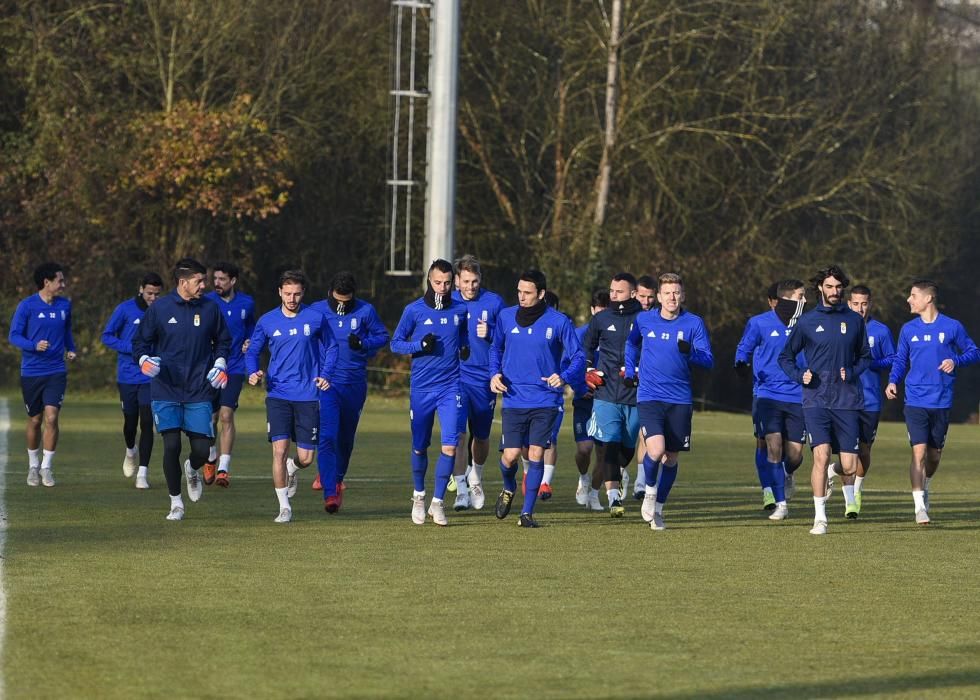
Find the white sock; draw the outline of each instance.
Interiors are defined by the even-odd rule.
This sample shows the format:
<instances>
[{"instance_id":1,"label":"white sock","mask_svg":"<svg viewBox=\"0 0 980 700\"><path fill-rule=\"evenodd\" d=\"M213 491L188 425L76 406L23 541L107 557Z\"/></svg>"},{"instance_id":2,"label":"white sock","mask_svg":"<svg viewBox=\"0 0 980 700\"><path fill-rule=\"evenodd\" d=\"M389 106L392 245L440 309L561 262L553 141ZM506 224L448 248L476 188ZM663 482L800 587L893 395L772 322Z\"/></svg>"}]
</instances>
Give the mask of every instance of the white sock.
<instances>
[{"instance_id":1,"label":"white sock","mask_svg":"<svg viewBox=\"0 0 980 700\"><path fill-rule=\"evenodd\" d=\"M528 471L529 465L528 460L526 460L523 456L520 458L523 469L523 473L526 474Z\"/></svg>"},{"instance_id":2,"label":"white sock","mask_svg":"<svg viewBox=\"0 0 980 700\"><path fill-rule=\"evenodd\" d=\"M413 490L413 498L425 498L426 493L425 491L421 491Z\"/></svg>"},{"instance_id":3,"label":"white sock","mask_svg":"<svg viewBox=\"0 0 980 700\"><path fill-rule=\"evenodd\" d=\"M620 489L612 488L607 490L607 499L610 504L617 500L621 500Z\"/></svg>"},{"instance_id":4,"label":"white sock","mask_svg":"<svg viewBox=\"0 0 980 700\"><path fill-rule=\"evenodd\" d=\"M914 507L915 511L925 510L924 491L920 490L913 490L912 495L914 503Z\"/></svg>"},{"instance_id":5,"label":"white sock","mask_svg":"<svg viewBox=\"0 0 980 700\"><path fill-rule=\"evenodd\" d=\"M290 504L288 494L288 487L284 487L282 488L275 488L275 492L279 502L280 509L290 509Z\"/></svg>"},{"instance_id":6,"label":"white sock","mask_svg":"<svg viewBox=\"0 0 980 700\"><path fill-rule=\"evenodd\" d=\"M856 475L853 489L855 493L862 493L863 483L865 477L857 476Z\"/></svg>"},{"instance_id":7,"label":"white sock","mask_svg":"<svg viewBox=\"0 0 980 700\"><path fill-rule=\"evenodd\" d=\"M814 496L813 498L815 511L815 521L827 521L826 510L826 497L818 497Z\"/></svg>"},{"instance_id":8,"label":"white sock","mask_svg":"<svg viewBox=\"0 0 980 700\"><path fill-rule=\"evenodd\" d=\"M431 502L431 504L443 504L443 499L436 498L434 497Z\"/></svg>"},{"instance_id":9,"label":"white sock","mask_svg":"<svg viewBox=\"0 0 980 700\"><path fill-rule=\"evenodd\" d=\"M471 466L472 466L472 470L469 476L470 483L475 485L482 483L482 479L484 467L484 464L478 464L474 462Z\"/></svg>"},{"instance_id":10,"label":"white sock","mask_svg":"<svg viewBox=\"0 0 980 700\"><path fill-rule=\"evenodd\" d=\"M291 475L295 474L299 469L298 465L296 464L294 460L287 459L286 463L287 473Z\"/></svg>"},{"instance_id":11,"label":"white sock","mask_svg":"<svg viewBox=\"0 0 980 700\"><path fill-rule=\"evenodd\" d=\"M764 496L769 495L767 496L773 497L773 492L771 487L765 487L767 488L763 488L763 494Z\"/></svg>"},{"instance_id":12,"label":"white sock","mask_svg":"<svg viewBox=\"0 0 980 700\"><path fill-rule=\"evenodd\" d=\"M29 466L31 468L38 468L40 465L41 454L41 450L39 449L32 450L28 448Z\"/></svg>"},{"instance_id":13,"label":"white sock","mask_svg":"<svg viewBox=\"0 0 980 700\"><path fill-rule=\"evenodd\" d=\"M599 496L599 490L594 488L590 488L589 496L590 500L593 499L598 500Z\"/></svg>"},{"instance_id":14,"label":"white sock","mask_svg":"<svg viewBox=\"0 0 980 700\"><path fill-rule=\"evenodd\" d=\"M140 477L146 478L148 475L148 467L146 466L139 466L137 476Z\"/></svg>"},{"instance_id":15,"label":"white sock","mask_svg":"<svg viewBox=\"0 0 980 700\"><path fill-rule=\"evenodd\" d=\"M846 506L847 505L851 505L855 503L855 497L854 495L855 489L854 485L844 485L842 489Z\"/></svg>"},{"instance_id":16,"label":"white sock","mask_svg":"<svg viewBox=\"0 0 980 700\"><path fill-rule=\"evenodd\" d=\"M210 463L214 463L218 456L216 445L212 444L210 447L208 461Z\"/></svg>"},{"instance_id":17,"label":"white sock","mask_svg":"<svg viewBox=\"0 0 980 700\"><path fill-rule=\"evenodd\" d=\"M653 495L655 496L657 492L656 486L646 485L644 489L646 495Z\"/></svg>"},{"instance_id":18,"label":"white sock","mask_svg":"<svg viewBox=\"0 0 980 700\"><path fill-rule=\"evenodd\" d=\"M218 471L228 472L230 470L231 454L221 454L219 460Z\"/></svg>"},{"instance_id":19,"label":"white sock","mask_svg":"<svg viewBox=\"0 0 980 700\"><path fill-rule=\"evenodd\" d=\"M642 464L638 464L636 472L636 478L634 482L634 492L643 491L646 485L645 482L645 470Z\"/></svg>"},{"instance_id":20,"label":"white sock","mask_svg":"<svg viewBox=\"0 0 980 700\"><path fill-rule=\"evenodd\" d=\"M52 461L56 451L43 450L43 454L41 464L41 470L50 469L52 465Z\"/></svg>"},{"instance_id":21,"label":"white sock","mask_svg":"<svg viewBox=\"0 0 980 700\"><path fill-rule=\"evenodd\" d=\"M465 474L461 475L454 475L453 477L457 486L457 493L466 493L469 487L468 480Z\"/></svg>"},{"instance_id":22,"label":"white sock","mask_svg":"<svg viewBox=\"0 0 980 700\"><path fill-rule=\"evenodd\" d=\"M131 448L127 447L126 449L126 453L127 457L132 457L136 455L137 453L137 449L135 446Z\"/></svg>"},{"instance_id":23,"label":"white sock","mask_svg":"<svg viewBox=\"0 0 980 700\"><path fill-rule=\"evenodd\" d=\"M184 509L184 506L181 495L170 495L171 505L171 509L177 508Z\"/></svg>"},{"instance_id":24,"label":"white sock","mask_svg":"<svg viewBox=\"0 0 980 700\"><path fill-rule=\"evenodd\" d=\"M544 471L543 476L542 483L550 485L554 475L555 469L555 464L544 464Z\"/></svg>"},{"instance_id":25,"label":"white sock","mask_svg":"<svg viewBox=\"0 0 980 700\"><path fill-rule=\"evenodd\" d=\"M590 483L590 478L588 474L584 474L579 476L579 483L582 488L588 488Z\"/></svg>"}]
</instances>

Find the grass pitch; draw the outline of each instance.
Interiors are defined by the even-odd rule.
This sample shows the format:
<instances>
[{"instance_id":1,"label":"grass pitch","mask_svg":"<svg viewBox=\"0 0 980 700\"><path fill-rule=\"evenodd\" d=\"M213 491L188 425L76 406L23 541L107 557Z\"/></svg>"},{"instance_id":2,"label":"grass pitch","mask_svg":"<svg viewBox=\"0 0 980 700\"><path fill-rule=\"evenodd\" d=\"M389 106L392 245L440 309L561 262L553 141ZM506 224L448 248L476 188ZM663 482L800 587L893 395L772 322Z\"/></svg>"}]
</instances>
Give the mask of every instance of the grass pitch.
<instances>
[{"instance_id":1,"label":"grass pitch","mask_svg":"<svg viewBox=\"0 0 980 700\"><path fill-rule=\"evenodd\" d=\"M696 414L693 452L681 458L681 471L665 513L669 531L651 532L633 501L623 521L583 511L574 503L575 473L568 425L564 428L554 499L538 506L541 530L519 530L514 515L501 523L491 514L500 472L487 468L488 504L482 512L450 513L450 528L411 525L407 401L370 399L363 418L343 511L328 517L304 472L291 525L277 525L263 410L255 404L241 407L231 489L209 487L180 524L163 520L169 507L156 443L149 492L136 491L122 475L121 419L116 402L70 399L63 413L54 489L27 488L21 417L14 397L5 498L8 521L4 566L7 612L2 678L9 698L417 697L422 696L744 698L813 697L976 697L980 692L980 519L979 428L955 425L932 494L933 526L916 527L908 487L904 425L882 424L860 520L845 522L839 490L833 498L829 536L812 537L808 457L789 521L767 522L756 487L750 421L742 415Z\"/></svg>"}]
</instances>

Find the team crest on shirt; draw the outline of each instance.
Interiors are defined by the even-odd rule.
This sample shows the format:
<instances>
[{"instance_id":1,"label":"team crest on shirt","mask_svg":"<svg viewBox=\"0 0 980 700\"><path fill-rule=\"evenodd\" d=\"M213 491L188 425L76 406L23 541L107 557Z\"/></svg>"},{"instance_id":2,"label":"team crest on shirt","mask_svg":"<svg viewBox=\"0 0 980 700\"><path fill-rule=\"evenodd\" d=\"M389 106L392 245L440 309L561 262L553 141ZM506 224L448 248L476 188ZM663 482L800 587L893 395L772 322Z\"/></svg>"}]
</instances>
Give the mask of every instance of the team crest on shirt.
<instances>
[{"instance_id":1,"label":"team crest on shirt","mask_svg":"<svg viewBox=\"0 0 980 700\"><path fill-rule=\"evenodd\" d=\"M306 322L303 327L304 335L306 336L310 336L310 325Z\"/></svg>"},{"instance_id":2,"label":"team crest on shirt","mask_svg":"<svg viewBox=\"0 0 980 700\"><path fill-rule=\"evenodd\" d=\"M459 323L460 318L458 314L454 314L454 325L458 327Z\"/></svg>"},{"instance_id":3,"label":"team crest on shirt","mask_svg":"<svg viewBox=\"0 0 980 700\"><path fill-rule=\"evenodd\" d=\"M552 339L553 335L553 328L549 326L546 330L546 339L548 340Z\"/></svg>"},{"instance_id":4,"label":"team crest on shirt","mask_svg":"<svg viewBox=\"0 0 980 700\"><path fill-rule=\"evenodd\" d=\"M945 338L945 334L944 332L940 332L938 337L940 343L944 343Z\"/></svg>"},{"instance_id":5,"label":"team crest on shirt","mask_svg":"<svg viewBox=\"0 0 980 700\"><path fill-rule=\"evenodd\" d=\"M356 318L351 318L350 321L350 326L351 330L356 330L358 326L358 319Z\"/></svg>"},{"instance_id":6,"label":"team crest on shirt","mask_svg":"<svg viewBox=\"0 0 980 700\"><path fill-rule=\"evenodd\" d=\"M840 330L841 334L846 334L847 330L847 326L846 322L841 322L840 326Z\"/></svg>"},{"instance_id":7,"label":"team crest on shirt","mask_svg":"<svg viewBox=\"0 0 980 700\"><path fill-rule=\"evenodd\" d=\"M869 347L873 348L875 345L875 340L874 336L869 336L868 339Z\"/></svg>"},{"instance_id":8,"label":"team crest on shirt","mask_svg":"<svg viewBox=\"0 0 980 700\"><path fill-rule=\"evenodd\" d=\"M246 318L246 311L245 309L241 309L240 314L241 320L245 320Z\"/></svg>"},{"instance_id":9,"label":"team crest on shirt","mask_svg":"<svg viewBox=\"0 0 980 700\"><path fill-rule=\"evenodd\" d=\"M64 310L61 310L61 320L66 320L66 314Z\"/></svg>"},{"instance_id":10,"label":"team crest on shirt","mask_svg":"<svg viewBox=\"0 0 980 700\"><path fill-rule=\"evenodd\" d=\"M200 315L195 313L193 321L193 325L198 328L200 325Z\"/></svg>"}]
</instances>

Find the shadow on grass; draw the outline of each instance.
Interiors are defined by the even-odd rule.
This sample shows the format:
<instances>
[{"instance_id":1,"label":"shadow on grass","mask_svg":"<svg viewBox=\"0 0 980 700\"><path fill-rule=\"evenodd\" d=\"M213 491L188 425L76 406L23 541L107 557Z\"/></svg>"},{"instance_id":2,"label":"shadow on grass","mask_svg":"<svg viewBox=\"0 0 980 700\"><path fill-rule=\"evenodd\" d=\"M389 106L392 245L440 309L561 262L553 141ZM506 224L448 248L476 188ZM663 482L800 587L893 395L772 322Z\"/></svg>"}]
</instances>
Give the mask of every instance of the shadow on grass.
<instances>
[{"instance_id":1,"label":"shadow on grass","mask_svg":"<svg viewBox=\"0 0 980 700\"><path fill-rule=\"evenodd\" d=\"M920 690L934 690L980 687L980 670L973 669L918 675L829 681L821 683L790 683L762 688L758 687L730 688L713 692L695 691L682 693L656 694L655 697L673 700L721 700L768 700L777 698L854 696L887 694Z\"/></svg>"}]
</instances>

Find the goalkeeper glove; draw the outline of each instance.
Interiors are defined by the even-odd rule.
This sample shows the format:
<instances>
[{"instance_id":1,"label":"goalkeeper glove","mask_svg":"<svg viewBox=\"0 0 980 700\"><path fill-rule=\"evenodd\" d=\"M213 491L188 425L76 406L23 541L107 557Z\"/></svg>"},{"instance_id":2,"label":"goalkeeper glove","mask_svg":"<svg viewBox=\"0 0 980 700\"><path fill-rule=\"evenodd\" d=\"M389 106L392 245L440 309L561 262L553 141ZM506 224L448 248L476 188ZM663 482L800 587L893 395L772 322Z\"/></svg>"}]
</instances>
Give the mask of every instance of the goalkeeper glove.
<instances>
[{"instance_id":1,"label":"goalkeeper glove","mask_svg":"<svg viewBox=\"0 0 980 700\"><path fill-rule=\"evenodd\" d=\"M161 358L144 355L140 359L140 369L143 374L152 378L158 376L161 370Z\"/></svg>"},{"instance_id":2,"label":"goalkeeper glove","mask_svg":"<svg viewBox=\"0 0 980 700\"><path fill-rule=\"evenodd\" d=\"M226 372L226 361L222 358L217 358L213 366L207 375L207 380L214 389L222 389L226 387L228 383L228 376Z\"/></svg>"}]
</instances>

